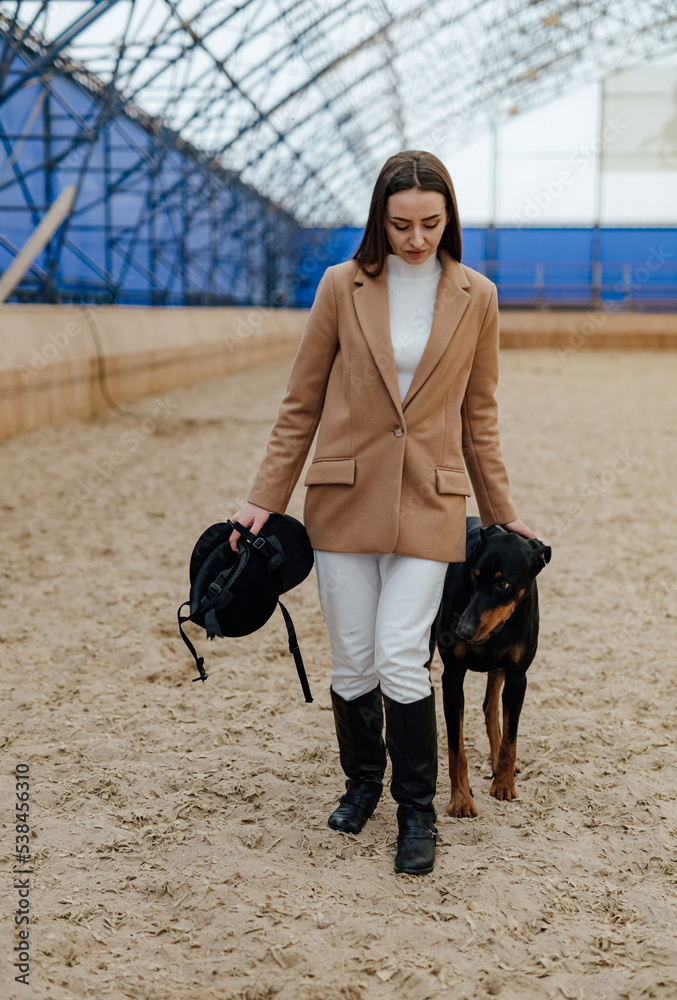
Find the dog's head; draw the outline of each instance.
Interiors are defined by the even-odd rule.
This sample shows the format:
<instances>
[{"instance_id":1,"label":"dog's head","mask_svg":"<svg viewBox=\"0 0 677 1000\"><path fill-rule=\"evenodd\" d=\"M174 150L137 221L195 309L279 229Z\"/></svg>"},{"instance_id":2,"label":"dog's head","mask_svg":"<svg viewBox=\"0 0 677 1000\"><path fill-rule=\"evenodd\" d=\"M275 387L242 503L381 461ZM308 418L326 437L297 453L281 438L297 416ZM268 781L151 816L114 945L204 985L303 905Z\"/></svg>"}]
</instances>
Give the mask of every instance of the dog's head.
<instances>
[{"instance_id":1,"label":"dog's head","mask_svg":"<svg viewBox=\"0 0 677 1000\"><path fill-rule=\"evenodd\" d=\"M473 643L482 643L502 629L515 610L518 604L525 599L534 585L535 578L551 557L551 548L539 539L527 539L515 532L507 531L497 525L489 527L481 527L478 542L466 562L472 587L472 595L469 603L459 620L456 631L459 636Z\"/></svg>"}]
</instances>

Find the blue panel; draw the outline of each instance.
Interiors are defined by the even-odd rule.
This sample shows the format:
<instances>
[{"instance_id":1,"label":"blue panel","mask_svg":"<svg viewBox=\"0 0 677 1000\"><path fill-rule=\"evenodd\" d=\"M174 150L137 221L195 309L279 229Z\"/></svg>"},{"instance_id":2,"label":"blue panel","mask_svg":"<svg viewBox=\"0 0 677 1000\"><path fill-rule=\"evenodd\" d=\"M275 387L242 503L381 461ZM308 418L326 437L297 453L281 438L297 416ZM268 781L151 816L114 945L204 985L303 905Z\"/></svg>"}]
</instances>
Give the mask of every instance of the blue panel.
<instances>
[{"instance_id":1,"label":"blue panel","mask_svg":"<svg viewBox=\"0 0 677 1000\"><path fill-rule=\"evenodd\" d=\"M462 228L462 258L463 262L476 269L483 270L481 266L486 259L487 233L486 229L473 227L468 229Z\"/></svg>"},{"instance_id":2,"label":"blue panel","mask_svg":"<svg viewBox=\"0 0 677 1000\"><path fill-rule=\"evenodd\" d=\"M361 228L305 228L227 171L202 167L199 153L175 142L175 136L120 112L103 125L97 95L79 84L62 66L49 67L49 92L20 148L15 144L44 90L42 81L23 88L0 107L0 232L17 248L23 245L58 194L71 184L79 188L73 213L36 262L54 277L54 287L44 288L41 276L30 270L12 296L15 300L102 300L144 303L261 304L311 306L320 278L329 265L351 259L364 234ZM463 262L497 282L501 306L596 308L615 301L630 309L677 310L677 228L550 227L493 228L471 227L463 230ZM7 78L10 84L27 65L16 51ZM13 256L0 244L0 267L5 270ZM15 164L4 171L10 150L14 150Z\"/></svg>"},{"instance_id":3,"label":"blue panel","mask_svg":"<svg viewBox=\"0 0 677 1000\"><path fill-rule=\"evenodd\" d=\"M119 113L115 119L102 124L97 97L56 65L50 71L49 91L31 128L18 149L14 137L22 132L43 86L37 83L22 89L0 107L0 174L13 148L16 161L0 181L0 233L20 249L61 190L74 184L78 192L71 216L39 259L45 269L49 258L54 287L44 288L41 277L29 271L11 297L16 301L60 300L65 301L103 300L144 303L165 302L184 304L264 303L271 297L295 305L293 245L299 228L294 219L227 172L199 166L200 155L176 144L174 134L145 129L142 123ZM270 235L282 217L289 230L284 249L291 264L282 270L270 252ZM27 65L15 55L8 77L17 78ZM7 248L0 248L0 265L4 270L13 257Z\"/></svg>"},{"instance_id":4,"label":"blue panel","mask_svg":"<svg viewBox=\"0 0 677 1000\"><path fill-rule=\"evenodd\" d=\"M327 267L350 259L359 246L363 233L362 229L347 227L333 230L329 229L309 228L301 230L295 249L299 259L296 277L296 302L299 307L309 308L312 304L317 286Z\"/></svg>"},{"instance_id":5,"label":"blue panel","mask_svg":"<svg viewBox=\"0 0 677 1000\"><path fill-rule=\"evenodd\" d=\"M67 246L63 246L60 256L59 278L66 284L75 287L103 287L104 283L97 271L87 264L81 255L76 253Z\"/></svg>"},{"instance_id":6,"label":"blue panel","mask_svg":"<svg viewBox=\"0 0 677 1000\"><path fill-rule=\"evenodd\" d=\"M501 306L599 308L607 301L622 301L624 308L673 311L677 306L677 228L611 228L595 231L593 227L548 228L544 227L491 229L472 227L462 231L464 264L490 277L497 284ZM359 243L363 231L355 229L327 230L303 230L299 237L300 265L297 274L299 304L308 307L312 304L318 283L327 266L350 258Z\"/></svg>"}]
</instances>

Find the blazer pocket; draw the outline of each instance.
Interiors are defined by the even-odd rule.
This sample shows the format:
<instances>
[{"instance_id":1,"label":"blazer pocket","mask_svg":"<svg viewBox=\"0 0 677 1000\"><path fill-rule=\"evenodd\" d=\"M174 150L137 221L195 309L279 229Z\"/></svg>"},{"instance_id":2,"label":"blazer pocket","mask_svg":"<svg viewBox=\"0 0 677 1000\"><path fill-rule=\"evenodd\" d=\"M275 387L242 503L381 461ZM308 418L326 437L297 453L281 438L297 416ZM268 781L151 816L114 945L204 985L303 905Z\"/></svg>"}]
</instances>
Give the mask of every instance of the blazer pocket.
<instances>
[{"instance_id":1,"label":"blazer pocket","mask_svg":"<svg viewBox=\"0 0 677 1000\"><path fill-rule=\"evenodd\" d=\"M464 494L468 496L472 495L468 479L464 470L451 469L439 467L435 469L437 493L441 493Z\"/></svg>"},{"instance_id":2,"label":"blazer pocket","mask_svg":"<svg viewBox=\"0 0 677 1000\"><path fill-rule=\"evenodd\" d=\"M330 459L314 459L307 471L303 485L328 484L338 484L353 485L355 480L356 462L355 458Z\"/></svg>"}]
</instances>

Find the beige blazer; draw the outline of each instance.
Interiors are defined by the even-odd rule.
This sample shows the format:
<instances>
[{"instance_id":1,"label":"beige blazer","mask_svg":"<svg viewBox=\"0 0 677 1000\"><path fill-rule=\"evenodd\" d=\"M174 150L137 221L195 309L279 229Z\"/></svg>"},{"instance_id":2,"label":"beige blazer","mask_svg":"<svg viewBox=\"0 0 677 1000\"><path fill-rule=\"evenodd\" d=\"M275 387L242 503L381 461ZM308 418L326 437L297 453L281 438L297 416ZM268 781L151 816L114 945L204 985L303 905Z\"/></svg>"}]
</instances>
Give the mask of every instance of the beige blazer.
<instances>
[{"instance_id":1,"label":"beige blazer","mask_svg":"<svg viewBox=\"0 0 677 1000\"><path fill-rule=\"evenodd\" d=\"M367 276L353 260L328 267L320 281L265 454L248 497L250 503L284 514L317 431L317 446L305 479L304 520L313 548L333 551L395 553L450 562L465 560L466 497L471 495L467 469L483 525L506 523L519 517L509 493L509 480L500 449L496 398L499 337L497 291L494 282L438 249L442 265L429 338L405 398L401 403L390 331L387 265L378 277Z\"/></svg>"}]
</instances>

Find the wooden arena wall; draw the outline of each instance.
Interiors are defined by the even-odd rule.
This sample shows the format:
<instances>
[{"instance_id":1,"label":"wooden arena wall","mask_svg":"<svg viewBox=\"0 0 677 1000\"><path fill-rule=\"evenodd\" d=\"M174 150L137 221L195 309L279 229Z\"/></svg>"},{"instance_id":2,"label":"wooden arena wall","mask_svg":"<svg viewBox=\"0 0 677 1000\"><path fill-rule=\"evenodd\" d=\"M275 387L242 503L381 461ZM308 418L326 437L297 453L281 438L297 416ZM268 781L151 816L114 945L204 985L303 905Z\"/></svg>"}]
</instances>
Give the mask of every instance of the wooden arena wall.
<instances>
[{"instance_id":1,"label":"wooden arena wall","mask_svg":"<svg viewBox=\"0 0 677 1000\"><path fill-rule=\"evenodd\" d=\"M0 305L0 439L46 425L87 418L110 408L111 402L120 404L240 370L295 353L308 310L303 309L95 306Z\"/></svg>"},{"instance_id":2,"label":"wooden arena wall","mask_svg":"<svg viewBox=\"0 0 677 1000\"><path fill-rule=\"evenodd\" d=\"M0 306L0 439L47 425L94 416L116 403L121 404L294 354L307 316L307 309L96 306L92 307L7 304ZM554 348L564 352L585 349L677 349L677 314L657 314L555 311L528 311L503 309L500 317L501 348Z\"/></svg>"}]
</instances>

